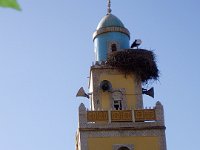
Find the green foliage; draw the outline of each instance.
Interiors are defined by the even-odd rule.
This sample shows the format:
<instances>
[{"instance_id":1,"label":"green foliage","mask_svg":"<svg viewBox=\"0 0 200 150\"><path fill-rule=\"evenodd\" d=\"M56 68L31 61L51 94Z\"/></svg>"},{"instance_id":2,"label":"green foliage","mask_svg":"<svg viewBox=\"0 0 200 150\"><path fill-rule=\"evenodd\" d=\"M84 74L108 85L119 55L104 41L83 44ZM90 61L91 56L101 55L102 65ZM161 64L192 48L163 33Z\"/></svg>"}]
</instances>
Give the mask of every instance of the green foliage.
<instances>
[{"instance_id":1,"label":"green foliage","mask_svg":"<svg viewBox=\"0 0 200 150\"><path fill-rule=\"evenodd\" d=\"M5 7L12 8L17 10L21 10L21 9L18 3L17 4L17 0L0 0L0 7Z\"/></svg>"}]
</instances>

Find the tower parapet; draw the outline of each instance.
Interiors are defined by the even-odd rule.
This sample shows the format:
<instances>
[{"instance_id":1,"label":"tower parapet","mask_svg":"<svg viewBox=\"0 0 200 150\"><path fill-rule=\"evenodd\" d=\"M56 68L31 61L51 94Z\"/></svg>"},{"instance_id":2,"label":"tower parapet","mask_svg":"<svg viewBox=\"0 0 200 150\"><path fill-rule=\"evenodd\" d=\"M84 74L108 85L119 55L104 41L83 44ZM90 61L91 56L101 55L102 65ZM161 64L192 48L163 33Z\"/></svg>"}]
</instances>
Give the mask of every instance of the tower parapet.
<instances>
[{"instance_id":1,"label":"tower parapet","mask_svg":"<svg viewBox=\"0 0 200 150\"><path fill-rule=\"evenodd\" d=\"M160 102L157 102L155 107L154 108L136 109L128 109L117 111L119 110L97 110L99 111L93 110L79 109L79 127L86 127L90 124L96 125L101 124L99 125L117 123L115 122L121 123L125 123L123 124L130 123L128 124L132 123L132 125L137 125L138 122L149 125L149 122L155 123L157 126L158 124L162 127L160 128L165 128L164 125L164 114L163 107ZM85 108L84 104L82 104L79 106Z\"/></svg>"}]
</instances>

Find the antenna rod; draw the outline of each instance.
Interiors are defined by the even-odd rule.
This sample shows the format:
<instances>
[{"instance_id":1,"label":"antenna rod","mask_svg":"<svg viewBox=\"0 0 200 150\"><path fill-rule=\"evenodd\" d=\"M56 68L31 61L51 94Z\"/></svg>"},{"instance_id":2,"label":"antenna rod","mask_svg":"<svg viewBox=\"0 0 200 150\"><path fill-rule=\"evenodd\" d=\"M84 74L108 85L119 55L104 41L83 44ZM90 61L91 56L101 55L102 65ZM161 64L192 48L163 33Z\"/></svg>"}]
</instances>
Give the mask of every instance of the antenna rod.
<instances>
[{"instance_id":1,"label":"antenna rod","mask_svg":"<svg viewBox=\"0 0 200 150\"><path fill-rule=\"evenodd\" d=\"M108 3L107 14L110 14L112 10L111 9L111 0L108 0Z\"/></svg>"}]
</instances>

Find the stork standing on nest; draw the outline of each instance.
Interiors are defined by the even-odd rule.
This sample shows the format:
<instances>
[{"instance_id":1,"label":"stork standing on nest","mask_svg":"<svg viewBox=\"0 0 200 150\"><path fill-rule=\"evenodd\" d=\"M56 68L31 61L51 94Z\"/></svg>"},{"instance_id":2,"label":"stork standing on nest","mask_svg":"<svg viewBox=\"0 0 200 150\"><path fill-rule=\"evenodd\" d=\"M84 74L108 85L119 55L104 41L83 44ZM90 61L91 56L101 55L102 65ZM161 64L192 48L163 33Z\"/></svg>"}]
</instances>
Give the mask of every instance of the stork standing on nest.
<instances>
[{"instance_id":1,"label":"stork standing on nest","mask_svg":"<svg viewBox=\"0 0 200 150\"><path fill-rule=\"evenodd\" d=\"M132 43L131 48L135 48L135 46L138 50L138 46L141 45L142 42L141 39L137 39Z\"/></svg>"}]
</instances>

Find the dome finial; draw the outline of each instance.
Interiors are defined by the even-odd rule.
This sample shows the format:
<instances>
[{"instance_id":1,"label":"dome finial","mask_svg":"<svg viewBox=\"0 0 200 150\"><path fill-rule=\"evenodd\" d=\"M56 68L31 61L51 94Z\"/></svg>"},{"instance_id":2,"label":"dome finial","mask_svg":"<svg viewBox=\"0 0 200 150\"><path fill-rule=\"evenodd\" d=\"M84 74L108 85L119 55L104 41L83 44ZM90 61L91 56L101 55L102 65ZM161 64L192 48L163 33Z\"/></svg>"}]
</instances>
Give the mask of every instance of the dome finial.
<instances>
[{"instance_id":1,"label":"dome finial","mask_svg":"<svg viewBox=\"0 0 200 150\"><path fill-rule=\"evenodd\" d=\"M112 10L111 9L111 0L108 0L108 3L107 14L110 14Z\"/></svg>"}]
</instances>

